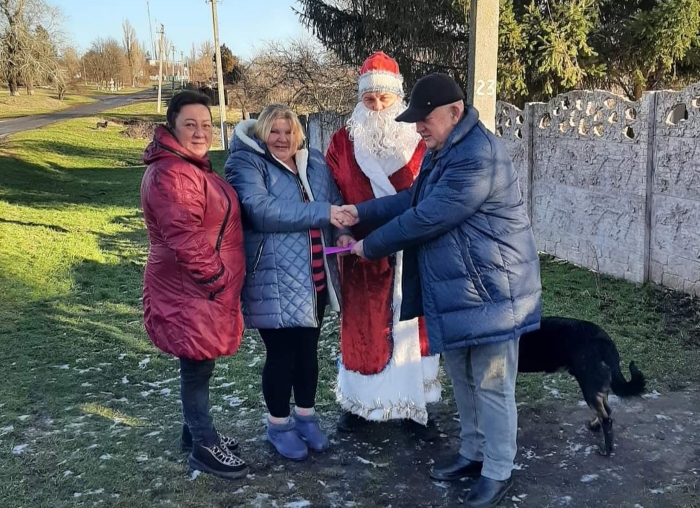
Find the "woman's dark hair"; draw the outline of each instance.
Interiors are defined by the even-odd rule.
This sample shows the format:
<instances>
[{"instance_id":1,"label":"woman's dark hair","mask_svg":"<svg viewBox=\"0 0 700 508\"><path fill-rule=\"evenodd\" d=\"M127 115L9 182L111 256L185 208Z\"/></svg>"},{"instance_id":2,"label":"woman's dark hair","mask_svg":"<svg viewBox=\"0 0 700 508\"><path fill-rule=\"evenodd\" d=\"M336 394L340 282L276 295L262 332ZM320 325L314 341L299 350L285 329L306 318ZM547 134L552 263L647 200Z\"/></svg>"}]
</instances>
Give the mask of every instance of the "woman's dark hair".
<instances>
[{"instance_id":1,"label":"woman's dark hair","mask_svg":"<svg viewBox=\"0 0 700 508\"><path fill-rule=\"evenodd\" d=\"M182 108L188 105L199 104L207 107L211 116L211 100L205 95L197 91L185 90L173 96L169 103L166 115L167 124L170 128L174 128L176 119Z\"/></svg>"}]
</instances>

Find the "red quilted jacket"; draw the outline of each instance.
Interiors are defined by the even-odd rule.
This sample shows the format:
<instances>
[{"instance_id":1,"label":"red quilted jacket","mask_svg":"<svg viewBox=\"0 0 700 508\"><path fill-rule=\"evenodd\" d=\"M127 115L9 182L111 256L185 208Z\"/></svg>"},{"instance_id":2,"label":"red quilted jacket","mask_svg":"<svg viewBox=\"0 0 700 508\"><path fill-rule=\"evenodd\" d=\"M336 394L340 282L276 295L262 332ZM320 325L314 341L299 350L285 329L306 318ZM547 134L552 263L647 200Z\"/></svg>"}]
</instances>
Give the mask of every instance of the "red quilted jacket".
<instances>
[{"instance_id":1,"label":"red quilted jacket","mask_svg":"<svg viewBox=\"0 0 700 508\"><path fill-rule=\"evenodd\" d=\"M150 249L144 276L143 306L145 328L153 343L160 349L177 357L195 360L213 359L235 353L241 341L243 325L240 303L240 294L244 279L245 265L242 229L237 195L227 182L212 170L208 157L200 158L182 147L168 129L159 125L142 158L148 166L141 184L141 202L150 240Z\"/></svg>"}]
</instances>

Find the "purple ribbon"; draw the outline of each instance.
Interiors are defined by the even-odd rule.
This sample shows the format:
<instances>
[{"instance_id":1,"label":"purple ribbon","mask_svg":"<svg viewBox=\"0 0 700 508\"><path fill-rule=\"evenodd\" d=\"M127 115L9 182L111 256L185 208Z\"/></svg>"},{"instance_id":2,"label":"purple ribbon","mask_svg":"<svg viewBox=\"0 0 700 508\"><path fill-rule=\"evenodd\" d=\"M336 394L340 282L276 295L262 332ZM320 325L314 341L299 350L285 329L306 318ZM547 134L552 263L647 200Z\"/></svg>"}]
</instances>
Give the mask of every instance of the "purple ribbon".
<instances>
[{"instance_id":1,"label":"purple ribbon","mask_svg":"<svg viewBox=\"0 0 700 508\"><path fill-rule=\"evenodd\" d=\"M346 247L328 247L324 249L324 254L329 255L342 253L351 251L354 244L352 244Z\"/></svg>"}]
</instances>

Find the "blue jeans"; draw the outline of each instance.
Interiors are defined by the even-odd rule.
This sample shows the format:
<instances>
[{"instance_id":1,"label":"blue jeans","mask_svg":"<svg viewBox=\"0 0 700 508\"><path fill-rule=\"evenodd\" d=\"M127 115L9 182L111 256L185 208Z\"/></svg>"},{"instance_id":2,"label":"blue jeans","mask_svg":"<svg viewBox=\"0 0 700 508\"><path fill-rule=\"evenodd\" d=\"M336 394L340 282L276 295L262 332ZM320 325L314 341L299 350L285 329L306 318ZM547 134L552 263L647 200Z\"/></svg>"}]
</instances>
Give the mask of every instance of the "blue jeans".
<instances>
[{"instance_id":1,"label":"blue jeans","mask_svg":"<svg viewBox=\"0 0 700 508\"><path fill-rule=\"evenodd\" d=\"M180 378L182 409L185 422L188 426L193 438L193 442L205 446L211 446L219 442L218 435L209 412L209 381L212 376L215 365L215 360L207 360L199 361L184 359L180 359Z\"/></svg>"},{"instance_id":2,"label":"blue jeans","mask_svg":"<svg viewBox=\"0 0 700 508\"><path fill-rule=\"evenodd\" d=\"M446 370L452 381L455 401L458 409L461 427L461 440L460 455L470 460L483 461L482 475L493 480L505 480L510 478L517 449L517 409L515 399L515 389L518 365L518 339L474 346L447 351L443 353Z\"/></svg>"}]
</instances>

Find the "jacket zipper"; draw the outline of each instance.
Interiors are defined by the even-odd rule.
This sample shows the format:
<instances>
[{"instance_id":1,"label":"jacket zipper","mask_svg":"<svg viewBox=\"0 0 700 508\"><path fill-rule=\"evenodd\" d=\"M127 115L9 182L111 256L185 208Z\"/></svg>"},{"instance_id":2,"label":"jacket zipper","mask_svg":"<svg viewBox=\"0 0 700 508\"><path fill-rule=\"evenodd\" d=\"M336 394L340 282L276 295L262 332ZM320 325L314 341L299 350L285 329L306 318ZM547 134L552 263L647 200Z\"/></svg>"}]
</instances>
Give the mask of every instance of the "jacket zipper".
<instances>
[{"instance_id":1,"label":"jacket zipper","mask_svg":"<svg viewBox=\"0 0 700 508\"><path fill-rule=\"evenodd\" d=\"M215 251L219 253L225 230L229 220L232 204L230 199L225 189L221 184L217 182L222 191L227 202L227 210L218 235L215 247ZM223 286L218 290L209 294L209 300L214 300L217 294L221 292L226 288Z\"/></svg>"},{"instance_id":2,"label":"jacket zipper","mask_svg":"<svg viewBox=\"0 0 700 508\"><path fill-rule=\"evenodd\" d=\"M255 278L257 270L258 267L261 260L262 254L264 248L265 240L265 236L263 236L263 240L262 240L258 249L256 253L256 255L252 269L252 277Z\"/></svg>"}]
</instances>

